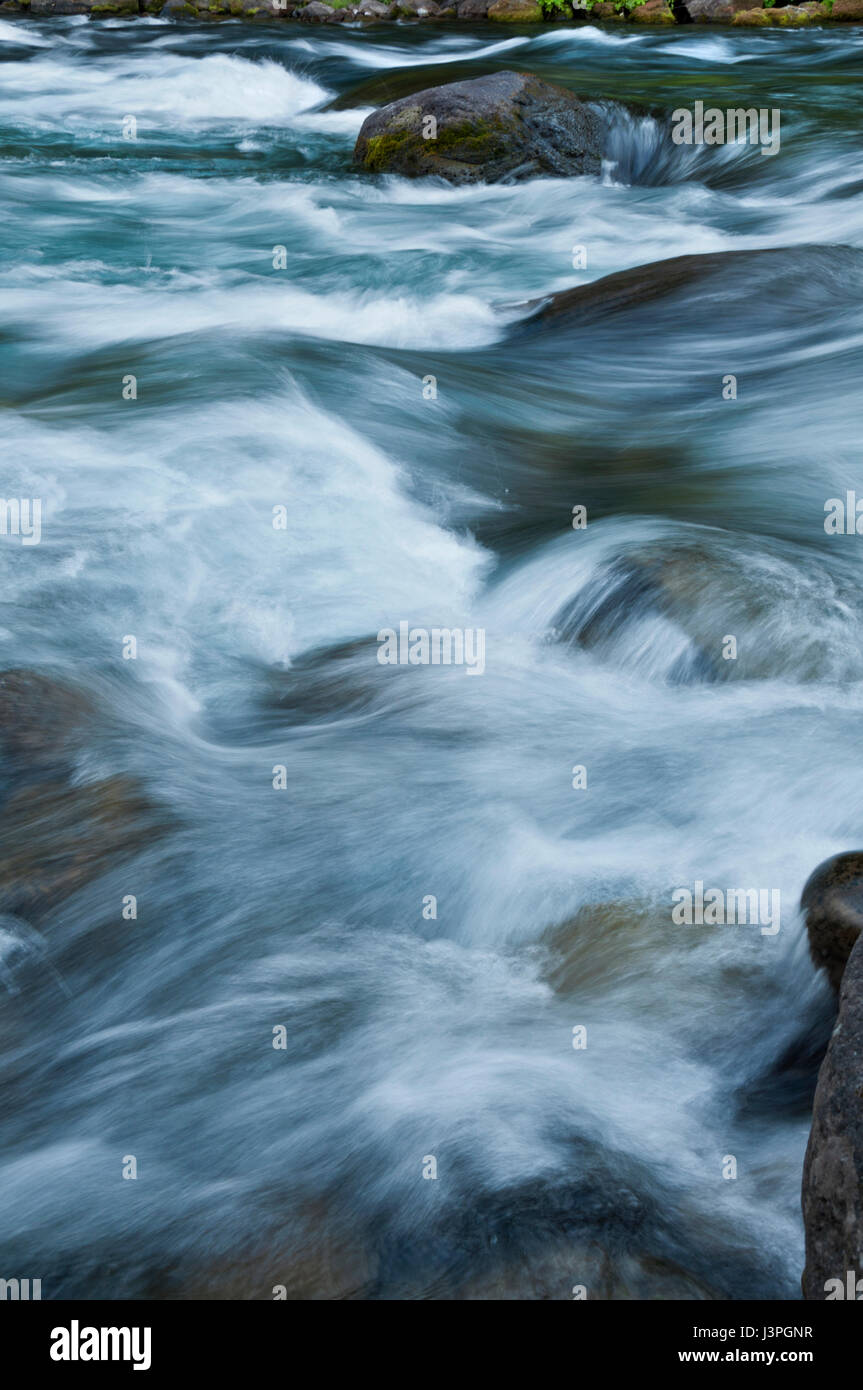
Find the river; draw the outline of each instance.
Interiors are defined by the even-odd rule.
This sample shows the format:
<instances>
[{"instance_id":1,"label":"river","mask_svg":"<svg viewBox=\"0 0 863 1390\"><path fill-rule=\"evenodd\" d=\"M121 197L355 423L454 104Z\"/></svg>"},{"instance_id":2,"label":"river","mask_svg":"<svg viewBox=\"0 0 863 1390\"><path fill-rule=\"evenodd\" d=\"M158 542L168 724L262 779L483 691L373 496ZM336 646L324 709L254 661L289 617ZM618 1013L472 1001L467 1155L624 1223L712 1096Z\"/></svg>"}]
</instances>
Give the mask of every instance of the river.
<instances>
[{"instance_id":1,"label":"river","mask_svg":"<svg viewBox=\"0 0 863 1390\"><path fill-rule=\"evenodd\" d=\"M862 802L860 537L825 533L825 502L858 487L863 329L863 158L859 114L863 29L769 31L618 26L195 24L74 18L0 21L0 427L5 495L42 499L41 543L2 542L1 667L36 668L91 689L112 714L75 776L129 775L164 809L172 829L53 910L17 991L4 994L2 1086L16 1099L0 1140L0 1274L42 1277L43 1297L296 1298L563 1298L798 1298L804 1246L798 1196L814 1078L830 1028L830 993L811 965L796 902L818 861L858 843ZM601 175L462 187L354 172L350 154L364 116L390 94L509 67L534 72L603 105L611 135ZM788 248L781 258L741 257L675 292L596 314L535 320L531 300L675 255ZM781 109L781 149L674 146L662 113L695 102ZM674 923L671 893L694 883L781 891L781 930ZM486 668L381 665L376 634L398 624L483 630Z\"/></svg>"}]
</instances>

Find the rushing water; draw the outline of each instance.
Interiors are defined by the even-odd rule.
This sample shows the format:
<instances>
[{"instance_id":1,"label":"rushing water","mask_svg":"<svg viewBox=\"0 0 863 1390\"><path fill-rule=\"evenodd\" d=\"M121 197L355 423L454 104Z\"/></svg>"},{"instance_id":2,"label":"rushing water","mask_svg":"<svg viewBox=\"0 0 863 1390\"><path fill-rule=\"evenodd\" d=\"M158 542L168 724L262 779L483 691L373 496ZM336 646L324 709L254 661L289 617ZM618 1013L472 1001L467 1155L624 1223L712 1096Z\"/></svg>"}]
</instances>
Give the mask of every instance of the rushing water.
<instances>
[{"instance_id":1,"label":"rushing water","mask_svg":"<svg viewBox=\"0 0 863 1390\"><path fill-rule=\"evenodd\" d=\"M0 1144L0 1275L42 1277L44 1295L270 1297L277 1282L301 1295L391 1297L589 1296L798 1297L803 1245L798 1193L815 1065L829 1027L830 996L810 964L796 901L817 861L859 843L862 788L860 538L824 534L824 501L860 484L858 433L863 333L863 149L858 122L863 30L763 31L597 27L200 25L72 19L0 22L2 493L44 499L42 543L3 539L2 666L35 668L94 692L110 715L73 776L134 775L172 829L51 910L32 950L18 918L3 927L3 1129ZM364 114L388 95L501 67L532 70L604 104L611 134L603 176L463 188L355 174L349 156ZM738 258L668 297L540 322L524 301L676 254L792 247L779 258ZM673 147L663 113L696 100L782 109L782 152ZM400 622L485 629L486 671L379 665L375 634ZM671 892L694 883L782 890L781 931L673 924ZM121 920L123 895L138 896L138 920ZM138 1181L122 1180L123 1156L137 1157ZM725 635L737 635L738 661L721 658ZM589 508L585 532L569 525L576 504ZM722 399L724 375L738 376L738 399Z\"/></svg>"}]
</instances>

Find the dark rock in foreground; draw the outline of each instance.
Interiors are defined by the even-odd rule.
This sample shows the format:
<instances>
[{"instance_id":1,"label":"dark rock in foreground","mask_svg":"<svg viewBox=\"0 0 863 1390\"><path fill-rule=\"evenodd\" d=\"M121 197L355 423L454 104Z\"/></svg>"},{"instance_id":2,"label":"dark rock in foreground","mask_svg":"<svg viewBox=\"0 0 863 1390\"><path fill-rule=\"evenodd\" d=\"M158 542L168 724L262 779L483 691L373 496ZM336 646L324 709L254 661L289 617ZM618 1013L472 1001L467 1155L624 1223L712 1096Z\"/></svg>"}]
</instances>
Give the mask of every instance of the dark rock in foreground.
<instances>
[{"instance_id":1,"label":"dark rock in foreground","mask_svg":"<svg viewBox=\"0 0 863 1390\"><path fill-rule=\"evenodd\" d=\"M570 93L526 73L504 72L421 91L384 107L365 119L354 152L355 163L369 172L392 172L411 177L437 175L459 184L547 175L568 176L600 171L602 127L595 113Z\"/></svg>"},{"instance_id":2,"label":"dark rock in foreground","mask_svg":"<svg viewBox=\"0 0 863 1390\"><path fill-rule=\"evenodd\" d=\"M824 968L834 989L839 990L845 968L863 926L863 851L852 851L835 856L819 865L805 885L801 898L801 907L805 913L811 953L815 966Z\"/></svg>"},{"instance_id":3,"label":"dark rock in foreground","mask_svg":"<svg viewBox=\"0 0 863 1390\"><path fill-rule=\"evenodd\" d=\"M854 1272L852 1283L863 1276L863 950L858 939L863 921L863 850L838 855L819 866L805 885L801 901L806 917L813 959L825 968L833 986L840 989L838 1020L820 1072L814 1102L812 1127L804 1165L802 1199L806 1241L806 1262L802 1282L804 1299L848 1298L848 1274Z\"/></svg>"},{"instance_id":4,"label":"dark rock in foreground","mask_svg":"<svg viewBox=\"0 0 863 1390\"><path fill-rule=\"evenodd\" d=\"M542 301L537 301L537 314L526 321L526 327L570 316L576 321L586 321L596 316L601 317L689 289L713 275L723 275L734 266L744 269L757 262L790 261L785 248L767 248L752 250L714 252L679 256L613 273L592 282L559 292Z\"/></svg>"}]
</instances>

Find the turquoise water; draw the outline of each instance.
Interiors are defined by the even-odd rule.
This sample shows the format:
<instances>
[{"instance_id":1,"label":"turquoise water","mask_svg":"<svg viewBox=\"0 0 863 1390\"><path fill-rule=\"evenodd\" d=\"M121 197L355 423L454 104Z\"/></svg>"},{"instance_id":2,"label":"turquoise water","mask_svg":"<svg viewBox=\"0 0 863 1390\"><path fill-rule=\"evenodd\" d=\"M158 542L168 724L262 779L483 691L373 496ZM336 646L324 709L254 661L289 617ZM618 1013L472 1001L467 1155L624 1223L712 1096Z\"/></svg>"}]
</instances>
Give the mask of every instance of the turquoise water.
<instances>
[{"instance_id":1,"label":"turquoise water","mask_svg":"<svg viewBox=\"0 0 863 1390\"><path fill-rule=\"evenodd\" d=\"M4 1270L43 1278L43 1296L271 1297L274 1284L321 1297L570 1297L574 1283L598 1297L798 1297L803 1245L798 1193L815 1065L829 1029L830 994L813 972L795 903L815 863L860 841L860 537L825 534L824 501L861 485L859 458L863 213L859 101L863 32L559 27L216 25L0 20L0 392L4 495L43 499L40 545L3 538L2 667L35 667L93 690L114 716L74 776L133 773L172 819L173 831L51 911L5 1009L2 1083L15 1103L0 1146L0 1240ZM359 175L350 168L354 138L386 82L454 80L504 66L534 71L604 105L610 139L601 176L466 188ZM667 298L538 325L527 301L673 255L786 248L784 257L736 261ZM696 100L782 109L782 151L671 146L665 115ZM695 882L782 890L782 930L674 926L671 891ZM485 629L486 670L381 667L374 635L400 623ZM139 921L121 921L118 903L136 893ZM138 1158L138 1182L120 1179L126 1154ZM588 767L588 791L573 790L572 766ZM587 530L572 531L573 506L588 507ZM738 638L736 663L720 656L727 633ZM14 920L0 944L16 957Z\"/></svg>"}]
</instances>

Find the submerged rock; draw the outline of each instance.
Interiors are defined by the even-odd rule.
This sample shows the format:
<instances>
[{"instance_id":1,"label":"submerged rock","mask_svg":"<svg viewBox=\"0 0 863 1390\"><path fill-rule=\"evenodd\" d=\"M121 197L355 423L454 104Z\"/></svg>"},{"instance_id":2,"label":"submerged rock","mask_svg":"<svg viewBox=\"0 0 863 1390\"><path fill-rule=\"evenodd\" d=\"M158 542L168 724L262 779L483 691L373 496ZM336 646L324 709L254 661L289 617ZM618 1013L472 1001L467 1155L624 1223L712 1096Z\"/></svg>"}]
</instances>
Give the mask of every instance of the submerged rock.
<instances>
[{"instance_id":1,"label":"submerged rock","mask_svg":"<svg viewBox=\"0 0 863 1390\"><path fill-rule=\"evenodd\" d=\"M540 174L566 176L600 171L602 127L595 113L567 91L527 74L506 71L427 89L387 105L368 117L361 128L354 154L355 163L369 172L393 172L412 177L434 174L458 184L531 177Z\"/></svg>"},{"instance_id":2,"label":"submerged rock","mask_svg":"<svg viewBox=\"0 0 863 1390\"><path fill-rule=\"evenodd\" d=\"M692 287L707 277L720 274L737 265L744 269L760 260L783 259L784 248L766 248L762 250L717 252L679 256L610 274L592 282L559 292L538 303L538 313L525 323L526 328L570 315L580 321L606 316Z\"/></svg>"},{"instance_id":3,"label":"submerged rock","mask_svg":"<svg viewBox=\"0 0 863 1390\"><path fill-rule=\"evenodd\" d=\"M760 302L759 314L771 317L771 330L790 328L799 313L822 312L828 301L839 309L843 300L852 296L855 302L863 296L863 255L855 248L843 246L816 246L803 243L797 246L713 252L678 256L617 272L534 301L527 306L536 310L513 331L522 337L548 331L554 323L566 329L606 320L613 314L630 311L663 298L676 296L680 314L697 313L700 322L708 312L720 320L751 312L755 297ZM820 303L815 298L816 285Z\"/></svg>"},{"instance_id":4,"label":"submerged rock","mask_svg":"<svg viewBox=\"0 0 863 1390\"><path fill-rule=\"evenodd\" d=\"M165 827L157 809L131 777L117 776L76 787L60 781L24 786L3 804L3 832L0 841L0 908L32 920L70 896L122 858L131 855L164 832Z\"/></svg>"},{"instance_id":5,"label":"submerged rock","mask_svg":"<svg viewBox=\"0 0 863 1390\"><path fill-rule=\"evenodd\" d=\"M805 914L811 954L816 967L825 969L833 989L839 991L846 964L863 927L863 851L852 851L837 855L818 866L806 883L801 898L801 907Z\"/></svg>"},{"instance_id":6,"label":"submerged rock","mask_svg":"<svg viewBox=\"0 0 863 1390\"><path fill-rule=\"evenodd\" d=\"M123 774L81 783L77 763L89 740L105 727L105 717L94 702L77 688L30 670L11 670L0 674L0 778L5 792L0 811L0 912L35 920L115 864L165 833L170 826L164 812L152 801L133 777Z\"/></svg>"},{"instance_id":7,"label":"submerged rock","mask_svg":"<svg viewBox=\"0 0 863 1390\"><path fill-rule=\"evenodd\" d=\"M80 690L43 674L26 669L11 669L0 673L0 757L5 775L32 775L46 769L55 774L58 768L66 766L82 745L88 731L95 723L97 716L93 701Z\"/></svg>"}]
</instances>

